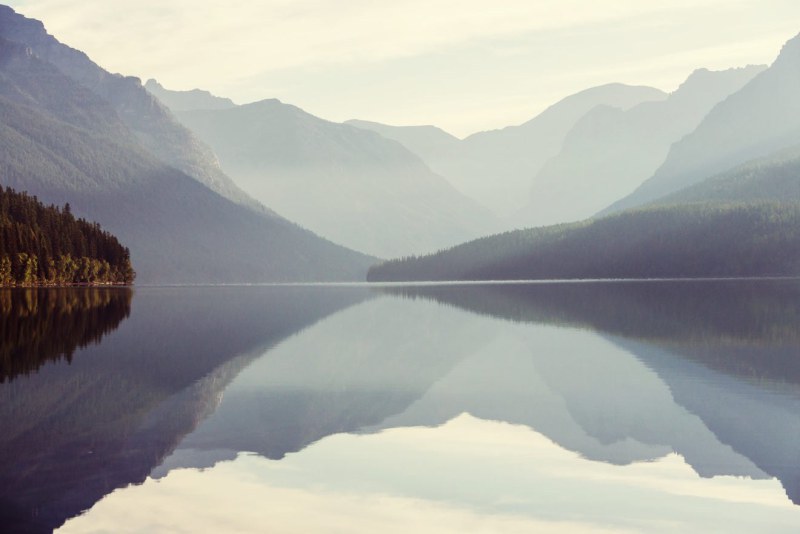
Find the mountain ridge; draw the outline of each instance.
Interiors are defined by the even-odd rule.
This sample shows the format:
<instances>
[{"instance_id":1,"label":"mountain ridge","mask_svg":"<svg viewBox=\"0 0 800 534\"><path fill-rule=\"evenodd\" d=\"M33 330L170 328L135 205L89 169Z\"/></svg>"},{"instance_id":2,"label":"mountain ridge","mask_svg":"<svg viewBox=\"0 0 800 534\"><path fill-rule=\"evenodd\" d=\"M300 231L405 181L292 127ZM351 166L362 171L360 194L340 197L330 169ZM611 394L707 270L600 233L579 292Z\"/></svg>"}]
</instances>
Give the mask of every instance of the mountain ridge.
<instances>
[{"instance_id":1,"label":"mountain ridge","mask_svg":"<svg viewBox=\"0 0 800 534\"><path fill-rule=\"evenodd\" d=\"M436 150L424 149L425 154L420 154L432 170L442 176L462 193L487 207L501 218L509 217L523 207L529 195L533 178L545 161L557 153L566 134L578 119L597 105L605 104L626 109L642 102L666 98L666 93L655 88L612 83L587 89L561 99L524 123L499 129L474 133L456 143L450 142ZM388 128L393 129L392 137L402 142L399 132L405 137L414 131L406 127L372 126L365 121L360 125L386 134ZM420 148L421 143L405 140L411 150Z\"/></svg>"},{"instance_id":2,"label":"mountain ridge","mask_svg":"<svg viewBox=\"0 0 800 534\"><path fill-rule=\"evenodd\" d=\"M361 280L371 259L323 240L262 208L254 209L226 198L194 178L156 158L140 143L140 136L127 126L116 109L125 102L121 93L117 107L35 53L31 47L4 39L0 43L0 179L4 184L37 196L45 202L60 205L70 202L75 215L97 221L129 246L140 283L256 282L340 280ZM9 17L7 10L0 10L0 38L12 33L14 20L27 27L31 19Z\"/></svg>"},{"instance_id":3,"label":"mountain ridge","mask_svg":"<svg viewBox=\"0 0 800 534\"><path fill-rule=\"evenodd\" d=\"M177 112L179 119L215 150L223 167L252 195L259 199L268 200L275 211L331 240L379 257L395 257L436 250L499 228L493 216L475 202L462 195L443 178L432 172L418 156L399 143L373 132L319 118L299 108L276 99L266 99L222 110L197 110Z\"/></svg>"},{"instance_id":4,"label":"mountain ridge","mask_svg":"<svg viewBox=\"0 0 800 534\"><path fill-rule=\"evenodd\" d=\"M207 91L199 89L195 89L184 91L179 91L169 90L165 88L156 80L151 78L144 84L144 88L159 99L165 106L174 111L186 111L194 109L228 109L236 105L231 99L217 96Z\"/></svg>"},{"instance_id":5,"label":"mountain ridge","mask_svg":"<svg viewBox=\"0 0 800 534\"><path fill-rule=\"evenodd\" d=\"M716 105L694 131L673 145L666 159L653 175L629 195L615 202L599 213L604 214L643 204L701 181L708 177L750 160L767 155L778 150L800 143L800 68L800 34L786 42L772 65L755 77L738 91Z\"/></svg>"},{"instance_id":6,"label":"mountain ridge","mask_svg":"<svg viewBox=\"0 0 800 534\"><path fill-rule=\"evenodd\" d=\"M97 65L83 52L63 44L47 32L42 22L19 15L11 7L0 5L0 36L29 47L32 52L110 104L114 108L125 125L136 134L142 144L152 153L165 162L179 169L225 197L259 211L264 211L263 206L251 199L219 169L213 153L172 117L170 112L145 90L138 78L109 73Z\"/></svg>"},{"instance_id":7,"label":"mountain ridge","mask_svg":"<svg viewBox=\"0 0 800 534\"><path fill-rule=\"evenodd\" d=\"M546 162L536 176L532 178L529 204L513 218L520 227L545 225L580 220L590 217L609 204L631 192L653 174L666 157L672 144L693 130L713 106L739 89L766 67L749 66L719 71L697 69L673 92L664 99L644 102L625 110L604 105L597 106L581 117L566 135L559 153Z\"/></svg>"}]
</instances>

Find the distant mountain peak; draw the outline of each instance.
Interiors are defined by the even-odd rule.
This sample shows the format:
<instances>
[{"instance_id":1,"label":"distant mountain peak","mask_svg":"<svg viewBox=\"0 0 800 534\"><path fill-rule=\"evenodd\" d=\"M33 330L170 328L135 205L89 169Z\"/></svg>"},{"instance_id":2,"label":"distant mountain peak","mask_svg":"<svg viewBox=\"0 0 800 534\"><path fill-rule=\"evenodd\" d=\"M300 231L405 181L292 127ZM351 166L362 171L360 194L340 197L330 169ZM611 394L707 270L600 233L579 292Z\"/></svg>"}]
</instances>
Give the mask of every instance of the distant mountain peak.
<instances>
[{"instance_id":1,"label":"distant mountain peak","mask_svg":"<svg viewBox=\"0 0 800 534\"><path fill-rule=\"evenodd\" d=\"M790 64L796 66L800 65L800 33L794 37L790 39L784 44L773 65L773 66L777 65Z\"/></svg>"},{"instance_id":2,"label":"distant mountain peak","mask_svg":"<svg viewBox=\"0 0 800 534\"><path fill-rule=\"evenodd\" d=\"M786 42L774 63L756 75L739 90L718 103L703 119L696 129L672 145L666 158L656 172L628 196L619 200L602 213L615 211L649 202L689 186L748 161L800 143L800 34ZM744 70L761 68L748 65Z\"/></svg>"}]
</instances>

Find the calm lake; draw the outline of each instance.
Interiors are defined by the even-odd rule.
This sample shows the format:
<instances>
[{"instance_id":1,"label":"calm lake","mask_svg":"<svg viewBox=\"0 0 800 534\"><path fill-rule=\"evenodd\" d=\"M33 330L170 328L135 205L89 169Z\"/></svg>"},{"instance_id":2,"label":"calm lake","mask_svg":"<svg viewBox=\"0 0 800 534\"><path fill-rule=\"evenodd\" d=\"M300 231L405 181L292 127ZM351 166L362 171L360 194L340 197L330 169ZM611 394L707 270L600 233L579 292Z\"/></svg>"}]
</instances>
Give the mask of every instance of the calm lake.
<instances>
[{"instance_id":1,"label":"calm lake","mask_svg":"<svg viewBox=\"0 0 800 534\"><path fill-rule=\"evenodd\" d=\"M798 532L800 517L800 280L615 282L405 286L289 286L28 290L0 290L0 532L339 532L343 533L472 532Z\"/></svg>"}]
</instances>

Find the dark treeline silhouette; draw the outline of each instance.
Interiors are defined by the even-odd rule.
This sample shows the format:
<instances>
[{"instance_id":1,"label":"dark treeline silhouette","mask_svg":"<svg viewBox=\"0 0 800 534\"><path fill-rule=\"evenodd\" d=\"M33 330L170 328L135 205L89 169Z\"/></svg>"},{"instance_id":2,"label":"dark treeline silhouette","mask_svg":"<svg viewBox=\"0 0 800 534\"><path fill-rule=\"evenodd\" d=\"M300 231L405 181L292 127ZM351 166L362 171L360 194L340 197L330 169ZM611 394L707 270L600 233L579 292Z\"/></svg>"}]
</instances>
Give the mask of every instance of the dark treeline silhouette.
<instances>
[{"instance_id":1,"label":"dark treeline silhouette","mask_svg":"<svg viewBox=\"0 0 800 534\"><path fill-rule=\"evenodd\" d=\"M0 289L0 384L21 374L28 374L36 370L45 363L63 358L71 362L75 350L100 341L104 335L114 330L130 313L132 291L127 288L44 288L40 289Z\"/></svg>"},{"instance_id":2,"label":"dark treeline silhouette","mask_svg":"<svg viewBox=\"0 0 800 534\"><path fill-rule=\"evenodd\" d=\"M432 255L394 260L372 267L368 274L368 281L584 279L796 276L800 274L800 203L754 202L734 204L704 203L650 207L577 223L514 231L477 240Z\"/></svg>"},{"instance_id":3,"label":"dark treeline silhouette","mask_svg":"<svg viewBox=\"0 0 800 534\"><path fill-rule=\"evenodd\" d=\"M129 250L121 245L116 237L105 231L97 224L73 216L68 203L62 209L54 205L46 206L38 201L37 197L0 187L0 286L14 286L88 284L131 284L135 276L130 260Z\"/></svg>"}]
</instances>

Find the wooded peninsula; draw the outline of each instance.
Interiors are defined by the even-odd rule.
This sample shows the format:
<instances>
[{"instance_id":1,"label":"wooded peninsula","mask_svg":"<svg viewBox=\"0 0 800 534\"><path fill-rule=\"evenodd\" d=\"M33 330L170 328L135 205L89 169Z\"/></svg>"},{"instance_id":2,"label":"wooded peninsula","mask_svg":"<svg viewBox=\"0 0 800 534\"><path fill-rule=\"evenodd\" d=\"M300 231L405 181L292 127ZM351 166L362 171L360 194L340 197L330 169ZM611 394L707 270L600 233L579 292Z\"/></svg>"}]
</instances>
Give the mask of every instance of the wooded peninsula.
<instances>
[{"instance_id":1,"label":"wooded peninsula","mask_svg":"<svg viewBox=\"0 0 800 534\"><path fill-rule=\"evenodd\" d=\"M54 205L46 206L35 196L0 187L0 287L19 286L108 285L131 285L135 278L128 249L120 244L116 237L102 229L99 224L74 217L68 203L62 208Z\"/></svg>"}]
</instances>

